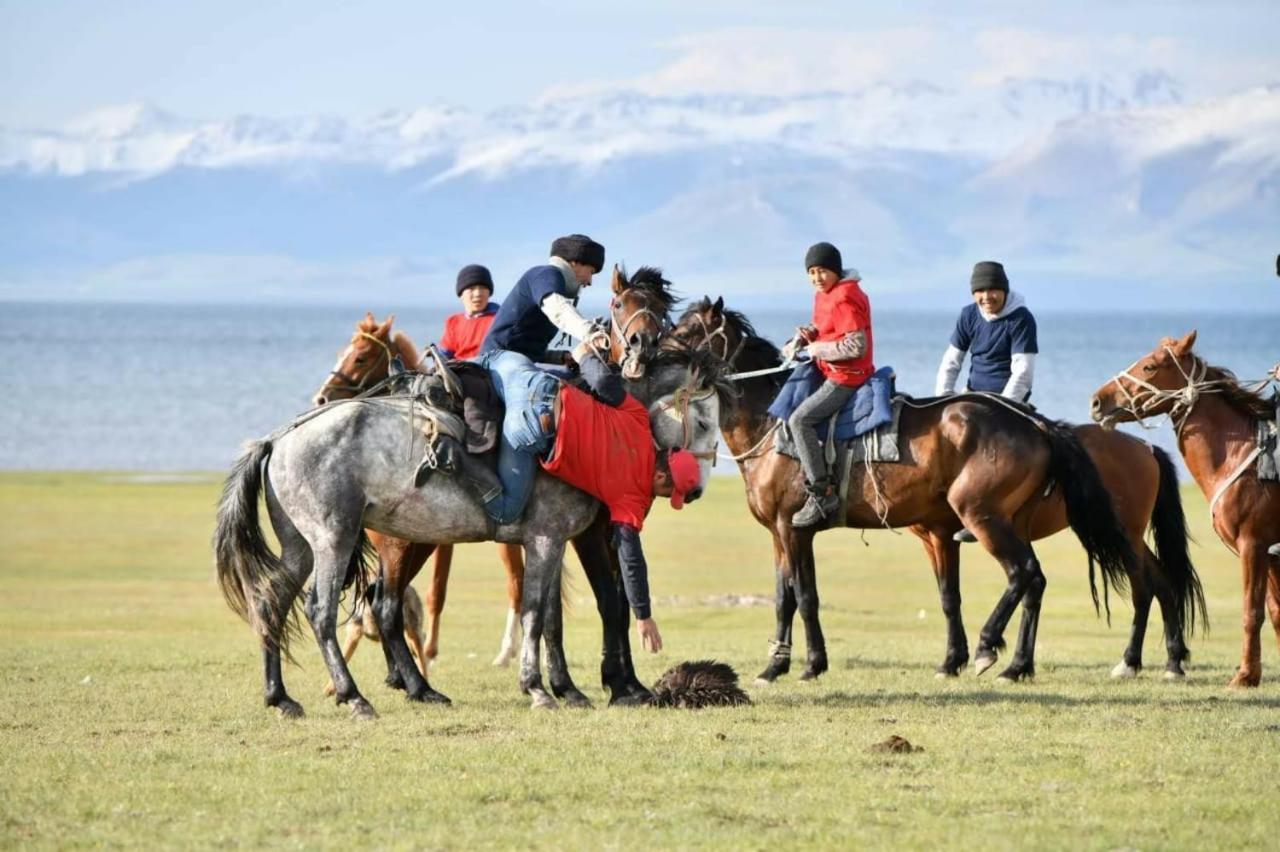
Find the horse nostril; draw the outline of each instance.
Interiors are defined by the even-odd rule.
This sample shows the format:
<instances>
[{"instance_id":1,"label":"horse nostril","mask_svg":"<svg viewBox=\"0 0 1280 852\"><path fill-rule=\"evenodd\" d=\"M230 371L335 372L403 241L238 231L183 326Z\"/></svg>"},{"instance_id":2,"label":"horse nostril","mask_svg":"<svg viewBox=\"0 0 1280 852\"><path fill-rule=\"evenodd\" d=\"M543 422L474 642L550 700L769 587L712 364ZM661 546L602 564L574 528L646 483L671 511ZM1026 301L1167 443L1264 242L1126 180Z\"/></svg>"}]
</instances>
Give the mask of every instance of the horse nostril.
<instances>
[{"instance_id":1,"label":"horse nostril","mask_svg":"<svg viewBox=\"0 0 1280 852\"><path fill-rule=\"evenodd\" d=\"M313 405L317 407L324 406L327 402L327 398L322 394L318 394L313 400Z\"/></svg>"},{"instance_id":2,"label":"horse nostril","mask_svg":"<svg viewBox=\"0 0 1280 852\"><path fill-rule=\"evenodd\" d=\"M695 501L701 497L704 489L700 486L686 493L685 503L686 503Z\"/></svg>"}]
</instances>

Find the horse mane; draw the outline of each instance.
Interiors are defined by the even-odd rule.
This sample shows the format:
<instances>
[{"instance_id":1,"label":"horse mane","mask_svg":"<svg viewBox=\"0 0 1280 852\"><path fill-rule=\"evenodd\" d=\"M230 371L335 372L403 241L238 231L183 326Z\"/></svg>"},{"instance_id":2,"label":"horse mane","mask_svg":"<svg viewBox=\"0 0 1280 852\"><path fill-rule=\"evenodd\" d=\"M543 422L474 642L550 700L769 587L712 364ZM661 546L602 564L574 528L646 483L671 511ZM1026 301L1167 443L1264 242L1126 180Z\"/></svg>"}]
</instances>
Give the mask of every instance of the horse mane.
<instances>
[{"instance_id":1,"label":"horse mane","mask_svg":"<svg viewBox=\"0 0 1280 852\"><path fill-rule=\"evenodd\" d=\"M672 290L672 283L664 278L662 269L658 267L640 266L627 280L627 289L637 289L656 300L668 313L680 299Z\"/></svg>"},{"instance_id":2,"label":"horse mane","mask_svg":"<svg viewBox=\"0 0 1280 852\"><path fill-rule=\"evenodd\" d=\"M722 422L724 422L728 412L735 408L738 400L738 391L734 384L727 379L726 365L707 350L682 347L660 350L648 367L651 372L670 366L679 366L696 372L705 387L715 391L719 400Z\"/></svg>"},{"instance_id":3,"label":"horse mane","mask_svg":"<svg viewBox=\"0 0 1280 852\"><path fill-rule=\"evenodd\" d=\"M1221 383L1219 393L1225 402L1238 412L1253 419L1270 420L1276 416L1276 405L1274 397L1269 400L1264 398L1259 391L1250 391L1241 385L1236 375L1229 369L1212 365L1202 361L1207 369L1205 379Z\"/></svg>"}]
</instances>

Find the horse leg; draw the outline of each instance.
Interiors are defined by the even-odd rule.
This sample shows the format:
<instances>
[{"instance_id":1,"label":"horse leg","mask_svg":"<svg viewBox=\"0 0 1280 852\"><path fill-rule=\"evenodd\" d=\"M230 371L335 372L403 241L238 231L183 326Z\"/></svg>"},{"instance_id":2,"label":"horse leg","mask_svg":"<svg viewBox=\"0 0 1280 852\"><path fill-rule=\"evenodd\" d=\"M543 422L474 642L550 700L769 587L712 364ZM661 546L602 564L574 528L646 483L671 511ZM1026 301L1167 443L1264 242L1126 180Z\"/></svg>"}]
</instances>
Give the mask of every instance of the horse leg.
<instances>
[{"instance_id":1,"label":"horse leg","mask_svg":"<svg viewBox=\"0 0 1280 852\"><path fill-rule=\"evenodd\" d=\"M1005 647L1004 631L1014 611L1030 585L1033 576L1040 574L1038 562L1031 568L1034 558L1029 546L1019 538L1009 521L976 508L953 504L965 527L970 530L984 547L1004 568L1009 583L980 632L975 661L975 672L980 675L993 666L997 660L999 650Z\"/></svg>"},{"instance_id":2,"label":"horse leg","mask_svg":"<svg viewBox=\"0 0 1280 852\"><path fill-rule=\"evenodd\" d=\"M1141 555L1129 572L1132 602L1134 609L1129 640L1120 662L1111 670L1111 678L1136 678L1143 666L1142 659L1144 642L1153 596L1153 587L1158 581L1158 574L1155 568L1154 555L1144 544L1139 548L1135 548L1134 552ZM1162 599L1161 607L1167 633L1171 612L1166 609Z\"/></svg>"},{"instance_id":3,"label":"horse leg","mask_svg":"<svg viewBox=\"0 0 1280 852\"><path fill-rule=\"evenodd\" d=\"M507 578L507 590L509 605L505 628L499 652L493 661L494 666L507 666L516 657L519 645L520 613L524 572L524 556L522 546L518 544L499 544L498 548Z\"/></svg>"},{"instance_id":4,"label":"horse leg","mask_svg":"<svg viewBox=\"0 0 1280 852\"><path fill-rule=\"evenodd\" d=\"M522 603L522 623L524 635L522 643L520 677L520 689L531 698L531 706L536 709L555 709L559 706L543 685L540 662L540 645L548 616L547 598L553 591L552 583L557 574L563 551L563 543L558 546L545 537L538 537L526 542L526 569Z\"/></svg>"},{"instance_id":5,"label":"horse leg","mask_svg":"<svg viewBox=\"0 0 1280 852\"><path fill-rule=\"evenodd\" d=\"M453 544L441 544L436 547L431 580L429 585L425 602L426 634L426 658L423 662L424 672L438 657L440 620L444 608L453 554Z\"/></svg>"},{"instance_id":6,"label":"horse leg","mask_svg":"<svg viewBox=\"0 0 1280 852\"><path fill-rule=\"evenodd\" d=\"M1267 594L1267 608L1272 625L1275 632L1278 644L1280 644L1280 558L1273 558L1269 574L1269 580Z\"/></svg>"},{"instance_id":7,"label":"horse leg","mask_svg":"<svg viewBox=\"0 0 1280 852\"><path fill-rule=\"evenodd\" d=\"M1035 674L1034 657L1039 618L1044 589L1048 583L1032 547L1026 545L1031 557L1023 569L1025 590L1022 602L1023 611L1015 653L1008 667L1000 674L999 679L1014 682L1024 679L1031 680Z\"/></svg>"},{"instance_id":8,"label":"horse leg","mask_svg":"<svg viewBox=\"0 0 1280 852\"><path fill-rule=\"evenodd\" d=\"M556 569L545 603L548 610L544 634L547 653L548 680L554 696L565 700L567 707L590 708L592 704L588 697L577 688L570 675L563 645L563 603L559 588L562 582L563 562Z\"/></svg>"},{"instance_id":9,"label":"horse leg","mask_svg":"<svg viewBox=\"0 0 1280 852\"><path fill-rule=\"evenodd\" d=\"M939 678L957 677L969 663L969 649L961 611L960 574L960 544L953 539L954 531L947 529L924 530L913 526L913 531L924 540L925 547L932 560L943 612L947 622L947 642L945 659L936 671Z\"/></svg>"},{"instance_id":10,"label":"horse leg","mask_svg":"<svg viewBox=\"0 0 1280 852\"><path fill-rule=\"evenodd\" d=\"M399 539L377 537L376 541L380 560L380 580L375 585L375 600L385 597L387 589L393 590L395 598L402 603L407 589L432 553L436 545L421 543L414 543ZM382 646L388 669L386 684L393 689L410 690L410 684L419 691L425 680L419 676L428 670L425 666L421 669L412 660L402 668L400 662L408 656L408 645L400 631L389 635L382 631L382 615L375 604L371 604L382 635Z\"/></svg>"},{"instance_id":11,"label":"horse leg","mask_svg":"<svg viewBox=\"0 0 1280 852\"><path fill-rule=\"evenodd\" d=\"M363 635L363 629L359 619L353 616L347 625L345 639L342 650L344 659L349 663ZM332 697L335 693L334 682L330 679L322 690L324 695Z\"/></svg>"},{"instance_id":12,"label":"horse leg","mask_svg":"<svg viewBox=\"0 0 1280 852\"><path fill-rule=\"evenodd\" d=\"M405 684L406 696L409 700L427 703L451 703L449 698L433 689L428 682L425 667L421 672L414 660L405 637L405 623L403 607L404 588L408 586L408 581L402 573L400 577L403 583L384 582L371 605L376 616L384 647L388 648L395 665Z\"/></svg>"},{"instance_id":13,"label":"horse leg","mask_svg":"<svg viewBox=\"0 0 1280 852\"><path fill-rule=\"evenodd\" d=\"M263 645L264 669L264 701L267 707L275 707L284 718L300 718L305 714L302 705L290 698L285 689L282 675L281 652L264 640Z\"/></svg>"},{"instance_id":14,"label":"horse leg","mask_svg":"<svg viewBox=\"0 0 1280 852\"><path fill-rule=\"evenodd\" d=\"M790 669L792 632L797 603L789 568L784 563L785 555L781 542L775 532L773 539L775 559L775 635L766 667L756 678L756 685L766 685L773 682L780 676L787 674Z\"/></svg>"},{"instance_id":15,"label":"horse leg","mask_svg":"<svg viewBox=\"0 0 1280 852\"><path fill-rule=\"evenodd\" d=\"M799 679L803 681L814 680L829 669L824 637L819 619L819 598L816 580L816 566L812 549L813 531L797 531L793 529L784 540L784 549L788 551L789 561L793 568L796 605L805 627L807 648L806 667Z\"/></svg>"},{"instance_id":16,"label":"horse leg","mask_svg":"<svg viewBox=\"0 0 1280 852\"><path fill-rule=\"evenodd\" d=\"M1243 629L1242 658L1240 668L1229 683L1230 687L1257 687L1261 678L1261 655L1260 632L1264 617L1264 603L1268 578L1268 563L1267 544L1246 539L1237 543L1242 565L1243 589L1242 625Z\"/></svg>"},{"instance_id":17,"label":"horse leg","mask_svg":"<svg viewBox=\"0 0 1280 852\"><path fill-rule=\"evenodd\" d=\"M1190 657L1185 638L1186 626L1185 620L1189 614L1189 605L1185 608L1178 602L1172 589L1162 576L1156 576L1149 572L1148 576L1152 577L1153 593L1160 607L1167 658L1163 677L1167 680L1177 680L1186 677L1183 665ZM1156 556L1148 550L1144 556L1149 565L1155 566L1159 564Z\"/></svg>"},{"instance_id":18,"label":"horse leg","mask_svg":"<svg viewBox=\"0 0 1280 852\"><path fill-rule=\"evenodd\" d=\"M296 579L296 588L300 589L313 568L314 560L311 547L276 501L269 482L266 488L268 513L281 548L281 560ZM287 694L282 675L282 657L280 642L283 636L278 635L269 639L264 637L262 643L264 659L264 703L269 707L275 707L282 716L288 718L301 718L304 714L303 706ZM293 601L287 601L288 607L292 607Z\"/></svg>"},{"instance_id":19,"label":"horse leg","mask_svg":"<svg viewBox=\"0 0 1280 852\"><path fill-rule=\"evenodd\" d=\"M377 717L376 711L360 693L343 657L336 635L338 609L344 578L357 542L359 530L355 529L322 546L313 546L315 565L315 580L308 602L308 617L335 686L337 703L350 705L352 717L370 719Z\"/></svg>"}]
</instances>

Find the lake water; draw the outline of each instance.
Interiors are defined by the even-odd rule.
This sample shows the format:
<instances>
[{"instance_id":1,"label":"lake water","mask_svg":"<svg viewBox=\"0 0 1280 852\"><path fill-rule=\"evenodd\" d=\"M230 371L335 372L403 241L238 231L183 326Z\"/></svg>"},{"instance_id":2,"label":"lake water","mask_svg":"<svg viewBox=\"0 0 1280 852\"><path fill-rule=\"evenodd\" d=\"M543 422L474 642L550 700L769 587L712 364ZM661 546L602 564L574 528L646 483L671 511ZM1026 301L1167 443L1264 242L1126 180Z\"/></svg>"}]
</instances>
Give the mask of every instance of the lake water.
<instances>
[{"instance_id":1,"label":"lake water","mask_svg":"<svg viewBox=\"0 0 1280 852\"><path fill-rule=\"evenodd\" d=\"M306 408L363 314L363 308L0 303L0 390L5 401L0 411L0 469L71 469L149 471L224 471L244 441L265 434ZM1153 348L1161 336L1199 329L1197 349L1212 363L1232 368L1241 378L1258 379L1280 358L1280 316L1203 314L1107 315L1043 313L1038 314L1040 351L1032 400L1047 415L1078 422L1087 421L1089 396L1100 384ZM961 303L952 311L884 311L875 313L875 361L896 368L899 389L918 395L931 394L937 367ZM421 344L438 336L446 312L413 307L397 313L396 325ZM749 312L759 331L780 344L806 316L807 304L791 311ZM1173 450L1171 429L1163 420L1156 430L1133 430ZM591 293L584 307L588 313L598 308Z\"/></svg>"}]
</instances>

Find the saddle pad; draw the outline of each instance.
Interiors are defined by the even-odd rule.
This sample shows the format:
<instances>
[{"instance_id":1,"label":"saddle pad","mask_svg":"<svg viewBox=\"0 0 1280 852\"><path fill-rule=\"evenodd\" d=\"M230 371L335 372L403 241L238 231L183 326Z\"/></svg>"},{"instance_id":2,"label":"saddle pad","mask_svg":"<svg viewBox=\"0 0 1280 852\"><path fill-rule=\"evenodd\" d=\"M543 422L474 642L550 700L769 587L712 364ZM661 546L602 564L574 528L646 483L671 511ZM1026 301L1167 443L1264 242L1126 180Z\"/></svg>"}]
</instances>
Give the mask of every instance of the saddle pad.
<instances>
[{"instance_id":1,"label":"saddle pad","mask_svg":"<svg viewBox=\"0 0 1280 852\"><path fill-rule=\"evenodd\" d=\"M850 440L823 441L828 466L846 473L851 462L899 462L898 431L903 402L902 397L894 397L889 407L890 413L888 421L871 431ZM779 454L799 459L794 438L786 421L780 423L775 435L774 448ZM828 421L828 435L831 428Z\"/></svg>"},{"instance_id":2,"label":"saddle pad","mask_svg":"<svg viewBox=\"0 0 1280 852\"><path fill-rule=\"evenodd\" d=\"M834 419L836 440L846 441L873 430L891 419L890 402L893 392L894 373L892 367L879 368L862 386L857 389ZM785 422L801 403L820 387L825 378L810 361L796 367L779 392L769 409L769 414Z\"/></svg>"}]
</instances>

